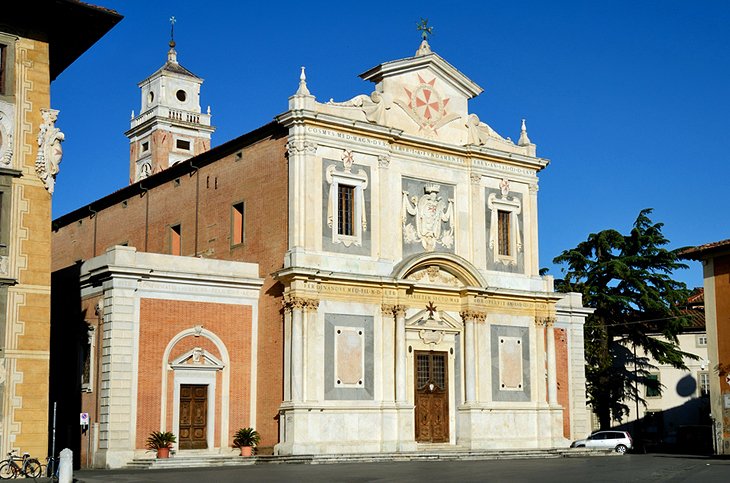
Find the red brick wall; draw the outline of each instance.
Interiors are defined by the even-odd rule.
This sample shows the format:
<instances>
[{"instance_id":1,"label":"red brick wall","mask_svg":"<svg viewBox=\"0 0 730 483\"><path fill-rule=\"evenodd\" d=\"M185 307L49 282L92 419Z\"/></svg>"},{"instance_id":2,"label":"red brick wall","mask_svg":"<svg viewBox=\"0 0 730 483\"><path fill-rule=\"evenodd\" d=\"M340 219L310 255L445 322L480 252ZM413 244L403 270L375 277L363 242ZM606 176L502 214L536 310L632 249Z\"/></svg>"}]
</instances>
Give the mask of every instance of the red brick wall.
<instances>
[{"instance_id":1,"label":"red brick wall","mask_svg":"<svg viewBox=\"0 0 730 483\"><path fill-rule=\"evenodd\" d=\"M718 375L720 379L720 390L722 395L730 392L730 386L725 382L725 378L730 372L730 255L723 256L715 257L713 261L714 267L715 295L717 330L718 356L719 359L718 364L721 368ZM727 411L722 411L725 414L723 423L724 431L723 437L726 441L730 436L730 418Z\"/></svg>"},{"instance_id":2,"label":"red brick wall","mask_svg":"<svg viewBox=\"0 0 730 483\"><path fill-rule=\"evenodd\" d=\"M174 386L173 371L168 371L168 387L162 388L161 368L164 351L167 345L176 334L197 324L202 324L205 329L217 335L226 346L230 359L230 372L229 427L231 432L250 424L248 411L251 394L250 379L251 355L250 351L252 314L250 306L152 299L141 299L140 304L139 368L136 448L144 448L145 441L150 432L159 430L161 390L167 390L168 400L166 415L168 430L172 429L173 400L172 393ZM184 338L174 347L169 361L194 347L199 346L219 356L219 352L210 340L202 336L196 337L191 335ZM216 410L215 445L219 440L220 434L218 430L221 419L221 380L217 379L216 402L209 401L209 410Z\"/></svg>"},{"instance_id":3,"label":"red brick wall","mask_svg":"<svg viewBox=\"0 0 730 483\"><path fill-rule=\"evenodd\" d=\"M283 259L288 246L288 167L285 155L286 137L276 139L268 138L241 148L240 156L235 152L191 173L157 187L152 187L143 195L136 195L56 229L52 239L54 271L104 253L107 248L123 242L144 252L169 253L169 225L180 223L182 230L182 255L259 263L261 277L265 278L259 305L258 375L257 408L258 420L255 424L262 437L261 446L269 446L278 442L278 409L283 397L283 326L281 308L281 288L269 275L283 266ZM245 203L245 243L231 247L230 238L231 205L241 201ZM196 211L198 216L196 231Z\"/></svg>"},{"instance_id":4,"label":"red brick wall","mask_svg":"<svg viewBox=\"0 0 730 483\"><path fill-rule=\"evenodd\" d=\"M101 346L103 339L102 328L99 324L100 317L96 314L96 305L102 296L93 296L82 300L81 303L85 322L95 328L95 351L93 355L94 363L92 378L92 391L81 393L81 411L89 413L89 420L91 425L99 422L98 413L97 397L99 390ZM92 431L87 431L81 440L80 459L82 467L86 465L88 444L87 438L91 435L93 437ZM93 453L93 439L92 441L92 455Z\"/></svg>"}]
</instances>

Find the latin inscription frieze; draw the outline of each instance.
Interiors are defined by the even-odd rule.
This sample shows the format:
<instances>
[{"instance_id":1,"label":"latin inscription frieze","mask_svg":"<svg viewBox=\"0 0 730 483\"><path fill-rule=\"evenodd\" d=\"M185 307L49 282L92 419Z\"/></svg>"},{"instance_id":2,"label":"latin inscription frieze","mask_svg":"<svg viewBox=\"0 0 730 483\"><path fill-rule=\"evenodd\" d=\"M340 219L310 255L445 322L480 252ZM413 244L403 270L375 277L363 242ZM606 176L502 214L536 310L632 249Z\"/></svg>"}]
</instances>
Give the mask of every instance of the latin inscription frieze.
<instances>
[{"instance_id":1,"label":"latin inscription frieze","mask_svg":"<svg viewBox=\"0 0 730 483\"><path fill-rule=\"evenodd\" d=\"M308 126L307 131L308 133L320 135L346 141L356 142L375 146L388 147L389 143L385 141L368 137L331 130L312 126Z\"/></svg>"}]
</instances>

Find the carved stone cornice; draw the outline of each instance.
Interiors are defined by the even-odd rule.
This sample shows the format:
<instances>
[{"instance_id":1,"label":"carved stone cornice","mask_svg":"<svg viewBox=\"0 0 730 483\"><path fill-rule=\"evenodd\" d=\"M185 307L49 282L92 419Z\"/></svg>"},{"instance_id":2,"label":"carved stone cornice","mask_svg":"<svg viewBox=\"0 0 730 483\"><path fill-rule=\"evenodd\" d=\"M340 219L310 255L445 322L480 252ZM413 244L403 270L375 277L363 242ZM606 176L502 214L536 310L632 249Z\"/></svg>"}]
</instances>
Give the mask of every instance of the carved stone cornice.
<instances>
[{"instance_id":1,"label":"carved stone cornice","mask_svg":"<svg viewBox=\"0 0 730 483\"><path fill-rule=\"evenodd\" d=\"M479 311L471 310L465 310L460 312L461 317L464 322L469 321L473 321L477 323L483 323L486 321L487 313Z\"/></svg>"}]
</instances>

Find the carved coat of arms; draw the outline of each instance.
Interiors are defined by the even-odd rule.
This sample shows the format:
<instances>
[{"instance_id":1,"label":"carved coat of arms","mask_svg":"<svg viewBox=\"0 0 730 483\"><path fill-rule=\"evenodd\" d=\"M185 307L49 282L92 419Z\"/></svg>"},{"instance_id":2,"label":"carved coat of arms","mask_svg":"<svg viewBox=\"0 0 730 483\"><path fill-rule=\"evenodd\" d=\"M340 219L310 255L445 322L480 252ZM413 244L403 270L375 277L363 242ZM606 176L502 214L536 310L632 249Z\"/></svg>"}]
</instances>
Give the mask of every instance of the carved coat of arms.
<instances>
[{"instance_id":1,"label":"carved coat of arms","mask_svg":"<svg viewBox=\"0 0 730 483\"><path fill-rule=\"evenodd\" d=\"M448 248L452 247L454 242L453 213L453 199L445 200L439 195L440 187L436 184L427 184L424 189L425 194L420 197L415 196L411 197L407 191L403 192L402 219L404 243L416 243L420 242L426 251L434 251L438 245Z\"/></svg>"}]
</instances>

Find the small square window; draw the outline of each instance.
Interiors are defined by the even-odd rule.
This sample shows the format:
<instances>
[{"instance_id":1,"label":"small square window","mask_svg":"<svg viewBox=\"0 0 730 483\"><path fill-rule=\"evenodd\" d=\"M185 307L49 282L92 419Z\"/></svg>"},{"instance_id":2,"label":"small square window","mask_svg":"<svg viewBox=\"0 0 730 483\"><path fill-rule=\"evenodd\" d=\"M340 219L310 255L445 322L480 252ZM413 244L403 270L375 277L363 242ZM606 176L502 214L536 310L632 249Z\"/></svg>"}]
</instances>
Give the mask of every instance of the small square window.
<instances>
[{"instance_id":1,"label":"small square window","mask_svg":"<svg viewBox=\"0 0 730 483\"><path fill-rule=\"evenodd\" d=\"M191 146L191 145L190 141L181 139L177 139L176 142L176 148L179 149L189 151Z\"/></svg>"},{"instance_id":2,"label":"small square window","mask_svg":"<svg viewBox=\"0 0 730 483\"><path fill-rule=\"evenodd\" d=\"M661 397L661 390L660 386L659 373L649 374L646 378L648 384L651 384L646 386L646 398L657 398Z\"/></svg>"},{"instance_id":3,"label":"small square window","mask_svg":"<svg viewBox=\"0 0 730 483\"><path fill-rule=\"evenodd\" d=\"M710 381L709 372L703 371L698 373L698 391L700 396L710 396Z\"/></svg>"},{"instance_id":4,"label":"small square window","mask_svg":"<svg viewBox=\"0 0 730 483\"><path fill-rule=\"evenodd\" d=\"M149 143L150 142L146 141L141 144L143 154L144 153L148 151L149 151Z\"/></svg>"},{"instance_id":5,"label":"small square window","mask_svg":"<svg viewBox=\"0 0 730 483\"><path fill-rule=\"evenodd\" d=\"M232 205L231 218L231 245L237 245L243 243L244 239L244 202L240 202Z\"/></svg>"},{"instance_id":6,"label":"small square window","mask_svg":"<svg viewBox=\"0 0 730 483\"><path fill-rule=\"evenodd\" d=\"M707 335L705 334L700 334L696 336L696 343L698 347L706 347L707 345Z\"/></svg>"}]
</instances>

